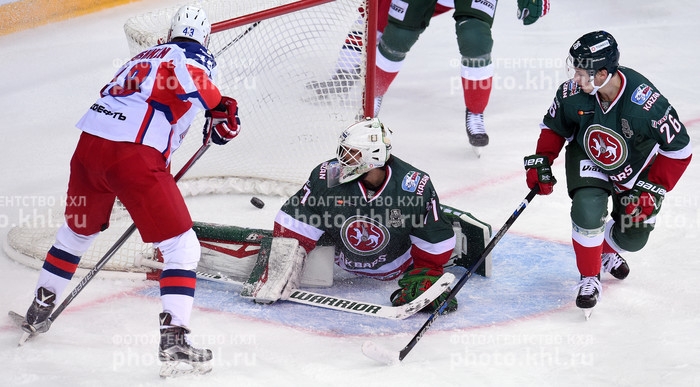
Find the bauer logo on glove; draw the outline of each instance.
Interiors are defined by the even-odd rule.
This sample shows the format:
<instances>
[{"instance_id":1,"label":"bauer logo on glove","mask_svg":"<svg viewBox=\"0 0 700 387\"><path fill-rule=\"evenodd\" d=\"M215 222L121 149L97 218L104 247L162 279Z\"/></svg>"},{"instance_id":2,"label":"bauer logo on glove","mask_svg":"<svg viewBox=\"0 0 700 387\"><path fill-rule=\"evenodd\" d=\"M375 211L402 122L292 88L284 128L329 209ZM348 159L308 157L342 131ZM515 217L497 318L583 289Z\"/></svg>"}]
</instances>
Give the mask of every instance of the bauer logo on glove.
<instances>
[{"instance_id":1,"label":"bauer logo on glove","mask_svg":"<svg viewBox=\"0 0 700 387\"><path fill-rule=\"evenodd\" d=\"M650 218L654 217L659 211L667 190L663 187L647 181L639 180L631 191L626 199L623 203L625 206L625 214L629 216L632 223L636 223L643 222Z\"/></svg>"},{"instance_id":2,"label":"bauer logo on glove","mask_svg":"<svg viewBox=\"0 0 700 387\"><path fill-rule=\"evenodd\" d=\"M546 195L553 193L553 187L557 182L555 177L553 176L549 159L545 156L535 154L524 158L524 166L526 170L526 180L529 188L531 189L539 185L539 194Z\"/></svg>"},{"instance_id":3,"label":"bauer logo on glove","mask_svg":"<svg viewBox=\"0 0 700 387\"><path fill-rule=\"evenodd\" d=\"M210 141L218 145L224 145L237 136L240 131L240 120L238 116L238 109L236 100L229 97L222 97L221 102L215 108L206 111L205 115L206 119L203 131L203 141L205 144Z\"/></svg>"}]
</instances>

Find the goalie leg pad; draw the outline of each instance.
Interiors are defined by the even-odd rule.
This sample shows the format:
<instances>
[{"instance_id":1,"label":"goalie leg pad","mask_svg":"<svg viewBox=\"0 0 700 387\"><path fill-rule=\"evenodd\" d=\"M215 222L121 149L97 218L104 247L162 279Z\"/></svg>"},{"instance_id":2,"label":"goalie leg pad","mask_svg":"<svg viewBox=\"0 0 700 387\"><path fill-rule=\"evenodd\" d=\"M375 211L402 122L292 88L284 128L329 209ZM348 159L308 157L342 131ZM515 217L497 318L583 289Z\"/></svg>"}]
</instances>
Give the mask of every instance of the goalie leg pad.
<instances>
[{"instance_id":1,"label":"goalie leg pad","mask_svg":"<svg viewBox=\"0 0 700 387\"><path fill-rule=\"evenodd\" d=\"M301 286L310 287L331 287L334 281L333 274L334 268L335 246L317 246L309 252L304 264L304 269L301 278Z\"/></svg>"},{"instance_id":2,"label":"goalie leg pad","mask_svg":"<svg viewBox=\"0 0 700 387\"><path fill-rule=\"evenodd\" d=\"M296 239L290 238L272 238L271 242L264 240L261 246L256 266L241 292L241 297L253 298L255 302L269 304L281 299L285 300L289 298L291 291L299 286L306 256L306 251L301 247Z\"/></svg>"}]
</instances>

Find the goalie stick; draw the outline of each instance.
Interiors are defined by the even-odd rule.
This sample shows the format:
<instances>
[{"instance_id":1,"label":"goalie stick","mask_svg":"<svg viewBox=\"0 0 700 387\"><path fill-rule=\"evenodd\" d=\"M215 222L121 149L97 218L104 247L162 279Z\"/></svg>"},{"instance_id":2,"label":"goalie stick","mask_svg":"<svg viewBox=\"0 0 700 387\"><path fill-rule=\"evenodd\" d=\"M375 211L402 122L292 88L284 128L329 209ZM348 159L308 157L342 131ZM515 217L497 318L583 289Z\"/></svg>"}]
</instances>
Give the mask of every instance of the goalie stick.
<instances>
[{"instance_id":1,"label":"goalie stick","mask_svg":"<svg viewBox=\"0 0 700 387\"><path fill-rule=\"evenodd\" d=\"M136 230L136 226L133 222L131 225L94 266L81 280L59 306L53 312L48 318L48 330L54 321L77 296L94 277L99 272L126 241ZM174 177L176 183L182 177L209 148L211 144L207 142L200 147ZM34 332L30 333L23 330L23 334L18 343L18 347L22 345L31 337L37 334ZM14 319L13 315L20 315L10 310L9 315Z\"/></svg>"},{"instance_id":2,"label":"goalie stick","mask_svg":"<svg viewBox=\"0 0 700 387\"><path fill-rule=\"evenodd\" d=\"M478 267L482 264L486 257L505 234L511 226L539 191L539 187L535 186L527 195L502 227L485 248L479 260L462 276L454 287L440 305L428 318L424 324L405 347L397 353L396 352L380 346L371 341L367 341L363 343L362 350L365 355L370 358L379 362L389 365L400 363L415 346L432 324L443 312L448 305L450 300L454 299L459 291L464 285Z\"/></svg>"},{"instance_id":3,"label":"goalie stick","mask_svg":"<svg viewBox=\"0 0 700 387\"><path fill-rule=\"evenodd\" d=\"M450 273L444 273L431 287L414 300L401 306L389 306L376 304L363 301L357 301L341 297L326 295L305 290L294 289L286 301L340 311L359 314L367 316L398 320L404 319L418 312L432 302L444 292L448 290L449 286L456 277ZM215 282L244 286L244 282L218 274L213 274L197 271L197 277L203 279ZM136 264L157 269L162 269L162 263L148 259L137 258Z\"/></svg>"}]
</instances>

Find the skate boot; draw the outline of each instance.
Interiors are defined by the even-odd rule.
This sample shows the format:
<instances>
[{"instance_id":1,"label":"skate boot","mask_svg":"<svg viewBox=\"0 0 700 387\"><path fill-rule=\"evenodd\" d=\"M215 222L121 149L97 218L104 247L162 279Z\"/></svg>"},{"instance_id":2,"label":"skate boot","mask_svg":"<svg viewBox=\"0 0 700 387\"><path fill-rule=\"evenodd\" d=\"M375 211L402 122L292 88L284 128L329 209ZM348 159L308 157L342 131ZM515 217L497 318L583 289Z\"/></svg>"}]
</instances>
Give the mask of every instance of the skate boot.
<instances>
[{"instance_id":1,"label":"skate boot","mask_svg":"<svg viewBox=\"0 0 700 387\"><path fill-rule=\"evenodd\" d=\"M470 144L475 147L483 147L489 144L489 138L486 132L484 125L483 114L472 113L467 108L466 113L466 129L469 141Z\"/></svg>"},{"instance_id":2,"label":"skate boot","mask_svg":"<svg viewBox=\"0 0 700 387\"><path fill-rule=\"evenodd\" d=\"M37 290L36 297L30 306L25 316L25 320L22 324L22 329L29 334L44 333L50 328L51 323L49 317L55 306L56 294L43 287L39 287Z\"/></svg>"},{"instance_id":3,"label":"skate boot","mask_svg":"<svg viewBox=\"0 0 700 387\"><path fill-rule=\"evenodd\" d=\"M628 276L630 269L625 259L616 253L606 253L602 255L602 269L604 272L608 272L614 277L620 280L624 279Z\"/></svg>"},{"instance_id":4,"label":"skate boot","mask_svg":"<svg viewBox=\"0 0 700 387\"><path fill-rule=\"evenodd\" d=\"M211 371L212 367L210 363L213 357L211 350L207 349L200 349L192 347L187 339L186 335L190 333L189 329L183 327L170 325L172 317L169 313L165 312L160 314L160 335L159 360L163 362L160 372L160 377L171 377L189 374L203 374Z\"/></svg>"},{"instance_id":5,"label":"skate boot","mask_svg":"<svg viewBox=\"0 0 700 387\"><path fill-rule=\"evenodd\" d=\"M599 275L587 277L582 276L577 288L578 288L578 294L576 300L576 306L582 309L587 320L590 316L592 309L596 305L602 289L600 282Z\"/></svg>"}]
</instances>

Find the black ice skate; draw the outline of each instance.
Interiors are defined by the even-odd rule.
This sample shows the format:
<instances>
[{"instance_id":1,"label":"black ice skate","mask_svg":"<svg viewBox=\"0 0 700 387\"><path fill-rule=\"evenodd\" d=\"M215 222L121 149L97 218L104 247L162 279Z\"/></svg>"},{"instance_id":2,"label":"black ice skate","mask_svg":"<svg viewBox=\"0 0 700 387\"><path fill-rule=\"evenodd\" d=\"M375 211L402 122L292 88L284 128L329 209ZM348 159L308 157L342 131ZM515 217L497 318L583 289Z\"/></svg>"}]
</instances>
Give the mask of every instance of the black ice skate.
<instances>
[{"instance_id":1,"label":"black ice skate","mask_svg":"<svg viewBox=\"0 0 700 387\"><path fill-rule=\"evenodd\" d=\"M472 113L467 108L466 113L466 129L470 145L476 148L488 146L489 142L489 138L486 132L484 124L483 114Z\"/></svg>"},{"instance_id":2,"label":"black ice skate","mask_svg":"<svg viewBox=\"0 0 700 387\"><path fill-rule=\"evenodd\" d=\"M212 368L210 362L213 357L211 350L207 349L200 349L192 347L188 341L186 336L190 331L184 327L170 325L172 317L169 313L165 312L160 314L160 331L161 335L159 351L159 360L163 362L160 372L160 377L170 377L179 376L187 374L204 374L210 372Z\"/></svg>"},{"instance_id":3,"label":"black ice skate","mask_svg":"<svg viewBox=\"0 0 700 387\"><path fill-rule=\"evenodd\" d=\"M37 290L36 296L26 313L24 322L21 325L22 329L27 333L32 335L46 332L50 328L51 322L49 317L55 306L56 294L43 287L39 287Z\"/></svg>"},{"instance_id":4,"label":"black ice skate","mask_svg":"<svg viewBox=\"0 0 700 387\"><path fill-rule=\"evenodd\" d=\"M628 276L630 269L625 259L616 253L607 253L602 255L602 269L604 272L608 272L614 277L620 280L624 279Z\"/></svg>"},{"instance_id":5,"label":"black ice skate","mask_svg":"<svg viewBox=\"0 0 700 387\"><path fill-rule=\"evenodd\" d=\"M578 289L578 294L576 300L576 306L582 309L587 320L589 319L592 312L592 308L596 306L599 297L602 290L600 282L599 275L589 277L581 276L581 279L577 287Z\"/></svg>"}]
</instances>

